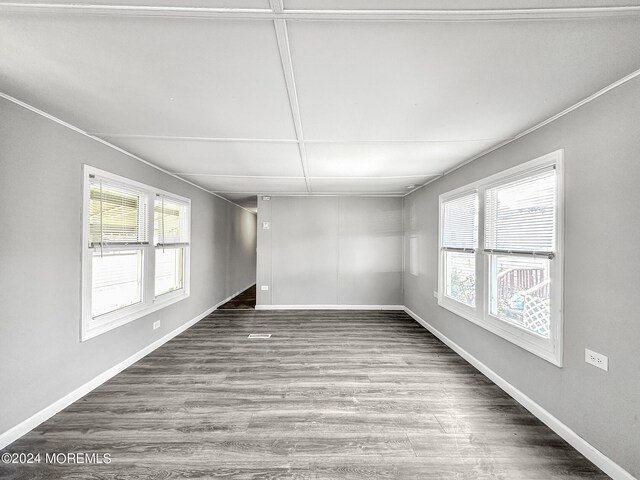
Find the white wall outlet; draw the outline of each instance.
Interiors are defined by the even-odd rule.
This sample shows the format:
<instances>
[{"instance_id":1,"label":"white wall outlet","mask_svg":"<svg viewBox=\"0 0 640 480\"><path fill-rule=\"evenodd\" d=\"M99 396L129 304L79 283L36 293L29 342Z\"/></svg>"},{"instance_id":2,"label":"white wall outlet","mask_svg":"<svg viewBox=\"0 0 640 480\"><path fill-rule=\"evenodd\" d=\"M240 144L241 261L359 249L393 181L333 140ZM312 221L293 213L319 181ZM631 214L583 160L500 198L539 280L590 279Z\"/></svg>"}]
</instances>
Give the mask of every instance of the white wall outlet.
<instances>
[{"instance_id":1,"label":"white wall outlet","mask_svg":"<svg viewBox=\"0 0 640 480\"><path fill-rule=\"evenodd\" d=\"M160 320L156 320L158 321L153 322L153 330L154 330L158 329L161 325L161 321Z\"/></svg>"},{"instance_id":2,"label":"white wall outlet","mask_svg":"<svg viewBox=\"0 0 640 480\"><path fill-rule=\"evenodd\" d=\"M603 370L608 371L608 357L588 349L585 349L585 362L589 364L593 365Z\"/></svg>"},{"instance_id":3,"label":"white wall outlet","mask_svg":"<svg viewBox=\"0 0 640 480\"><path fill-rule=\"evenodd\" d=\"M267 291L269 290L269 286L267 285L262 285L261 288L262 291Z\"/></svg>"},{"instance_id":4,"label":"white wall outlet","mask_svg":"<svg viewBox=\"0 0 640 480\"><path fill-rule=\"evenodd\" d=\"M269 229L270 229L270 222L265 222L267 221L263 222L262 223L262 228L266 230Z\"/></svg>"},{"instance_id":5,"label":"white wall outlet","mask_svg":"<svg viewBox=\"0 0 640 480\"><path fill-rule=\"evenodd\" d=\"M438 296L438 292L437 291L433 291L433 296L436 298L440 297Z\"/></svg>"},{"instance_id":6,"label":"white wall outlet","mask_svg":"<svg viewBox=\"0 0 640 480\"><path fill-rule=\"evenodd\" d=\"M271 197L269 196L262 196L262 200L265 201L270 201Z\"/></svg>"}]
</instances>

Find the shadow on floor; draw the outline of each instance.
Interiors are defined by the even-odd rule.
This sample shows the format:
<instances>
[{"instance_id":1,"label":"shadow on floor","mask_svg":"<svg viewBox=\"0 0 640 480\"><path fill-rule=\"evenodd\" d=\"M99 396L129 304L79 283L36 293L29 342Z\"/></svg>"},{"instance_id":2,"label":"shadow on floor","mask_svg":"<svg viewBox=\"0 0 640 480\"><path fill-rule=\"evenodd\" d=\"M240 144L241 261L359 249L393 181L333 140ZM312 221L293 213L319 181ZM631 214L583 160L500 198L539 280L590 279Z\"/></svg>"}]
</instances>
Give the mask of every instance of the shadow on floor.
<instances>
[{"instance_id":1,"label":"shadow on floor","mask_svg":"<svg viewBox=\"0 0 640 480\"><path fill-rule=\"evenodd\" d=\"M219 309L226 310L240 310L255 309L256 301L256 285L254 285L239 294L228 302L219 307Z\"/></svg>"}]
</instances>

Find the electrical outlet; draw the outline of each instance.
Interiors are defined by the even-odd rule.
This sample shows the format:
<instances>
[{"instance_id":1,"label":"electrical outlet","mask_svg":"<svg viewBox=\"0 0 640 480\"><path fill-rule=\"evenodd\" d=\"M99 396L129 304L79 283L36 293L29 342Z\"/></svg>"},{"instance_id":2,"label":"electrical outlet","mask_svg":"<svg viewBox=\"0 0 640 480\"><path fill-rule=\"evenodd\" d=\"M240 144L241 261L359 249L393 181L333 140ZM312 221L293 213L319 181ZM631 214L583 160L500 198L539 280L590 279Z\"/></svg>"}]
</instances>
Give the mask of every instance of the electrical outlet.
<instances>
[{"instance_id":1,"label":"electrical outlet","mask_svg":"<svg viewBox=\"0 0 640 480\"><path fill-rule=\"evenodd\" d=\"M266 230L270 229L270 222L265 222L267 221L263 222L262 223L262 228Z\"/></svg>"},{"instance_id":2,"label":"electrical outlet","mask_svg":"<svg viewBox=\"0 0 640 480\"><path fill-rule=\"evenodd\" d=\"M438 293L437 291L433 291L433 296L436 298L438 298Z\"/></svg>"},{"instance_id":3,"label":"electrical outlet","mask_svg":"<svg viewBox=\"0 0 640 480\"><path fill-rule=\"evenodd\" d=\"M161 325L161 321L160 320L156 320L158 321L153 322L153 330L154 330L158 329Z\"/></svg>"},{"instance_id":4,"label":"electrical outlet","mask_svg":"<svg viewBox=\"0 0 640 480\"><path fill-rule=\"evenodd\" d=\"M593 365L605 371L608 371L608 357L606 356L590 350L585 348L585 362L589 364Z\"/></svg>"},{"instance_id":5,"label":"electrical outlet","mask_svg":"<svg viewBox=\"0 0 640 480\"><path fill-rule=\"evenodd\" d=\"M262 200L265 201L270 201L271 197L270 199L270 196L262 196Z\"/></svg>"},{"instance_id":6,"label":"electrical outlet","mask_svg":"<svg viewBox=\"0 0 640 480\"><path fill-rule=\"evenodd\" d=\"M262 285L261 288L262 291L267 291L269 290L269 286L267 285Z\"/></svg>"}]
</instances>

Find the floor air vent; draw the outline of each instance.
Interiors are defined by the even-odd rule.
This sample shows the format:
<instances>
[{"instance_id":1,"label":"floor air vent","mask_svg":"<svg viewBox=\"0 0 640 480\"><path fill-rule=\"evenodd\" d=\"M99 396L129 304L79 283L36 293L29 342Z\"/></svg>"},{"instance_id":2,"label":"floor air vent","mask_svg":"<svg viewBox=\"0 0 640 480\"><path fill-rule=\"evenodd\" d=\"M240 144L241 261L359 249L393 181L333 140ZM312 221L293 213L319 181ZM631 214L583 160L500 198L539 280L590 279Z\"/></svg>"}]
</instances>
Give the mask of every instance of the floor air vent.
<instances>
[{"instance_id":1,"label":"floor air vent","mask_svg":"<svg viewBox=\"0 0 640 480\"><path fill-rule=\"evenodd\" d=\"M250 339L269 339L271 336L271 334L251 334L247 337Z\"/></svg>"}]
</instances>

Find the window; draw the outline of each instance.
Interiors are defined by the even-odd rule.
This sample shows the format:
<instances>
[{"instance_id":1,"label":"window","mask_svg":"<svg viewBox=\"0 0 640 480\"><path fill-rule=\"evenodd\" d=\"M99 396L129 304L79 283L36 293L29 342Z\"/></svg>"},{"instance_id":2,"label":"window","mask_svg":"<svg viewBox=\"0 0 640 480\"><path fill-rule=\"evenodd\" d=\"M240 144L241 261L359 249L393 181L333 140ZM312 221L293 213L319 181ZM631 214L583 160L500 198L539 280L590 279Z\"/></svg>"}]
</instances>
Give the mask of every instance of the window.
<instances>
[{"instance_id":1,"label":"window","mask_svg":"<svg viewBox=\"0 0 640 480\"><path fill-rule=\"evenodd\" d=\"M557 151L535 160L440 196L440 231L439 300L440 305L559 366L562 364L562 194L562 151Z\"/></svg>"},{"instance_id":2,"label":"window","mask_svg":"<svg viewBox=\"0 0 640 480\"><path fill-rule=\"evenodd\" d=\"M547 338L550 336L550 285L550 264L555 254L557 189L556 184L555 165L548 166L537 173L526 174L521 178L498 184L487 189L485 196L485 251L489 256L490 314Z\"/></svg>"},{"instance_id":3,"label":"window","mask_svg":"<svg viewBox=\"0 0 640 480\"><path fill-rule=\"evenodd\" d=\"M82 341L91 338L189 296L188 276L190 204L189 200L153 188L85 165L84 235L83 268ZM153 243L150 242L150 232L153 232ZM155 214L150 215L151 204Z\"/></svg>"},{"instance_id":4,"label":"window","mask_svg":"<svg viewBox=\"0 0 640 480\"><path fill-rule=\"evenodd\" d=\"M155 201L154 216L154 243L156 247L155 266L155 296L158 297L182 289L184 285L184 266L185 250L188 246L188 213L189 203L158 194Z\"/></svg>"},{"instance_id":5,"label":"window","mask_svg":"<svg viewBox=\"0 0 640 480\"><path fill-rule=\"evenodd\" d=\"M146 196L143 191L114 182L107 182L95 177L89 179L89 244L92 265L91 316L98 317L142 302L143 297L142 284L144 246L148 244L148 232L146 222Z\"/></svg>"},{"instance_id":6,"label":"window","mask_svg":"<svg viewBox=\"0 0 640 480\"><path fill-rule=\"evenodd\" d=\"M444 296L468 307L474 308L476 304L476 261L475 256L478 240L478 196L476 191L472 191L442 202L442 252L444 267Z\"/></svg>"}]
</instances>

